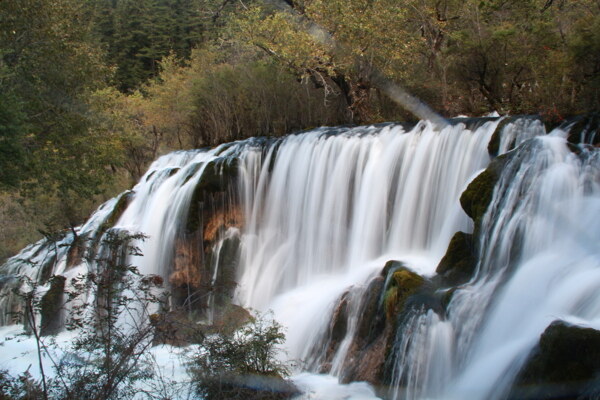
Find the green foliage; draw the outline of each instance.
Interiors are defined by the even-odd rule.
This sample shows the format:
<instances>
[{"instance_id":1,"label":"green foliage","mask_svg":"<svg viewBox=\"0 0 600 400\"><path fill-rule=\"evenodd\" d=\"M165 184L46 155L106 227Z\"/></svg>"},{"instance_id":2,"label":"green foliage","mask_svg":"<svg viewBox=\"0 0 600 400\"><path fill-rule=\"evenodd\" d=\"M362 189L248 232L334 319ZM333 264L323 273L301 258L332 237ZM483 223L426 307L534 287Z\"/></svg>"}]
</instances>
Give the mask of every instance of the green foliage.
<instances>
[{"instance_id":1,"label":"green foliage","mask_svg":"<svg viewBox=\"0 0 600 400\"><path fill-rule=\"evenodd\" d=\"M259 135L282 135L292 131L325 124L336 124L347 122L340 113L340 103L334 99L328 99L322 91L300 81L285 68L245 48L234 49L212 46L194 52L188 66L180 67L171 56L164 60L160 81L145 88L146 98L138 97L135 106L144 130L157 136L163 148L186 148L213 145Z\"/></svg>"},{"instance_id":2,"label":"green foliage","mask_svg":"<svg viewBox=\"0 0 600 400\"><path fill-rule=\"evenodd\" d=\"M229 398L281 399L289 397L296 390L290 385L285 383L283 378L288 375L288 366L277 360L276 355L278 348L285 340L285 336L280 325L275 321L261 316L251 318L251 322L240 329L233 332L222 332L206 336L202 342L198 351L193 357L188 366L197 393L207 400ZM252 389L252 382L256 383L257 376L270 379L259 379L259 388Z\"/></svg>"},{"instance_id":3,"label":"green foliage","mask_svg":"<svg viewBox=\"0 0 600 400\"><path fill-rule=\"evenodd\" d=\"M0 161L3 171L0 177L3 186L18 186L25 198L34 201L43 197L54 201L57 205L49 208L55 213L40 212L38 219L57 228L79 223L88 210L80 205L100 194L112 177L110 165L118 165L119 148L113 137L94 127L97 110L90 108L89 94L104 84L108 70L101 64L101 53L91 42L89 24L79 2L72 0L49 1L45 0L8 0L0 3L0 72L2 104L0 108ZM30 204L33 211L37 208L34 204Z\"/></svg>"},{"instance_id":4,"label":"green foliage","mask_svg":"<svg viewBox=\"0 0 600 400\"><path fill-rule=\"evenodd\" d=\"M106 50L106 63L115 66L113 85L123 92L132 92L158 75L161 60L170 55L174 56L178 61L189 59L192 49L199 44L214 36L212 32L219 22L221 15L230 12L232 8L229 1L225 1L221 4L210 0L119 0L112 1L98 0L89 0L88 5L94 24L94 31L97 38Z\"/></svg>"},{"instance_id":5,"label":"green foliage","mask_svg":"<svg viewBox=\"0 0 600 400\"><path fill-rule=\"evenodd\" d=\"M13 93L2 93L3 97L0 103L0 187L5 188L13 188L17 186L19 182L23 177L23 172L21 168L26 162L26 153L24 147L24 133L26 132L25 121L25 115L18 99ZM2 79L0 76L0 83Z\"/></svg>"}]
</instances>

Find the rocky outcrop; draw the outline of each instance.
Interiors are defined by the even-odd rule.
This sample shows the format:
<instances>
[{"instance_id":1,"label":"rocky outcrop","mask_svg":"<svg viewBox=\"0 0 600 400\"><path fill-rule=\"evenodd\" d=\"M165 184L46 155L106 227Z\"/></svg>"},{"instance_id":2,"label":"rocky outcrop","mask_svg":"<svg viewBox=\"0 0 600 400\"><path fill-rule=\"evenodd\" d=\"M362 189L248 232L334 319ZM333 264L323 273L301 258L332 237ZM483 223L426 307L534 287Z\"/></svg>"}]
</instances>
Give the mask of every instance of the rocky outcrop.
<instances>
[{"instance_id":1,"label":"rocky outcrop","mask_svg":"<svg viewBox=\"0 0 600 400\"><path fill-rule=\"evenodd\" d=\"M462 232L456 232L450 242L446 253L439 263L436 269L436 273L443 278L445 284L451 286L458 285L469 281L472 277L477 265L477 259L474 242L473 235Z\"/></svg>"},{"instance_id":2,"label":"rocky outcrop","mask_svg":"<svg viewBox=\"0 0 600 400\"><path fill-rule=\"evenodd\" d=\"M499 155L499 150L502 136L502 132L505 128L507 126L512 123L518 119L518 117L506 117L499 122L497 126L492 135L487 147L488 153L491 157L495 157Z\"/></svg>"},{"instance_id":3,"label":"rocky outcrop","mask_svg":"<svg viewBox=\"0 0 600 400\"><path fill-rule=\"evenodd\" d=\"M344 340L351 340L341 369L340 378L341 382L366 381L375 386L386 385L386 364L395 338L398 321L412 310L424 308L441 312L441 296L436 293L435 286L428 280L406 267L404 263L392 260L386 263L380 275L373 278L366 287L358 287L352 288L342 295L335 306L325 340L313 353L323 355L318 359L320 372L328 373L332 367L331 363ZM354 322L351 318L358 318Z\"/></svg>"},{"instance_id":4,"label":"rocky outcrop","mask_svg":"<svg viewBox=\"0 0 600 400\"><path fill-rule=\"evenodd\" d=\"M542 334L538 345L532 352L517 378L509 396L511 400L523 399L534 400L551 399L555 400L596 399L600 396L600 331L571 325L561 321L555 321Z\"/></svg>"},{"instance_id":5,"label":"rocky outcrop","mask_svg":"<svg viewBox=\"0 0 600 400\"><path fill-rule=\"evenodd\" d=\"M64 276L56 275L50 278L50 287L46 293L42 297L40 301L40 306L41 322L40 333L42 336L58 334L62 328L61 315L61 311L64 303L63 298L65 287L66 278Z\"/></svg>"},{"instance_id":6,"label":"rocky outcrop","mask_svg":"<svg viewBox=\"0 0 600 400\"><path fill-rule=\"evenodd\" d=\"M474 221L475 225L474 237L477 237L481 225L482 219L490 204L493 198L494 190L503 170L511 156L504 154L493 159L489 166L474 179L470 183L460 197L460 204L467 215Z\"/></svg>"},{"instance_id":7,"label":"rocky outcrop","mask_svg":"<svg viewBox=\"0 0 600 400\"><path fill-rule=\"evenodd\" d=\"M203 172L193 192L188 212L181 233L177 236L175 241L172 271L169 278L174 306L198 311L198 317L202 317L210 306L209 301L214 300L221 305L226 304L225 300L231 296L236 284L233 280L239 249L239 240L237 236L225 237L229 229L240 229L244 221L242 209L237 203L236 187L237 171L237 160L219 159L204 165L200 164L190 172L190 177L202 167Z\"/></svg>"},{"instance_id":8,"label":"rocky outcrop","mask_svg":"<svg viewBox=\"0 0 600 400\"><path fill-rule=\"evenodd\" d=\"M221 308L216 314L214 320L211 324L200 324L187 312L180 310L157 313L150 315L150 320L153 330L153 345L164 344L175 346L186 346L193 343L201 343L205 336L213 333L230 334L244 325L252 318L250 312L242 307L231 304L226 307Z\"/></svg>"},{"instance_id":9,"label":"rocky outcrop","mask_svg":"<svg viewBox=\"0 0 600 400\"><path fill-rule=\"evenodd\" d=\"M405 306L407 299L421 288L425 282L424 278L404 267L401 267L391 273L391 279L389 279L385 291L383 304L384 304L386 319L393 322L397 317L397 315L405 310Z\"/></svg>"},{"instance_id":10,"label":"rocky outcrop","mask_svg":"<svg viewBox=\"0 0 600 400\"><path fill-rule=\"evenodd\" d=\"M569 133L567 139L569 143L577 145L580 144L587 145L591 145L596 147L600 146L600 113L595 112L572 118L564 122L560 127L567 129Z\"/></svg>"}]
</instances>

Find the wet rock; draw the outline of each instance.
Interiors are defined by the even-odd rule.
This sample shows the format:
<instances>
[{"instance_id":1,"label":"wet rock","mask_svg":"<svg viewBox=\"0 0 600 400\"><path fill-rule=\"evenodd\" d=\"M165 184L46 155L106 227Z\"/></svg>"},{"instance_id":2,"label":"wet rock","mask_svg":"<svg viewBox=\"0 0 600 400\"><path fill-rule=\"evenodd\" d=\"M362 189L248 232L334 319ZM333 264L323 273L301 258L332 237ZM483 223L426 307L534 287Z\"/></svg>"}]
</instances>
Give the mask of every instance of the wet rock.
<instances>
[{"instance_id":1,"label":"wet rock","mask_svg":"<svg viewBox=\"0 0 600 400\"><path fill-rule=\"evenodd\" d=\"M371 280L366 290L361 306L359 314L364 317L359 322L357 328L357 335L362 338L365 338L366 342L370 343L380 336L385 326L385 320L384 315L380 311L381 304L380 303L381 294L385 285L385 279L380 276Z\"/></svg>"},{"instance_id":2,"label":"wet rock","mask_svg":"<svg viewBox=\"0 0 600 400\"><path fill-rule=\"evenodd\" d=\"M596 399L600 394L600 331L592 329L570 325L562 321L554 321L542 334L538 345L531 353L527 362L519 374L509 397L511 399L528 399L532 400L551 399L559 400L581 399Z\"/></svg>"},{"instance_id":3,"label":"wet rock","mask_svg":"<svg viewBox=\"0 0 600 400\"><path fill-rule=\"evenodd\" d=\"M73 239L73 241L69 247L67 253L66 263L67 269L69 269L77 265L81 264L85 255L87 247L87 242L85 237L78 236Z\"/></svg>"},{"instance_id":4,"label":"wet rock","mask_svg":"<svg viewBox=\"0 0 600 400\"><path fill-rule=\"evenodd\" d=\"M210 216L216 211L227 208L231 201L232 197L230 193L235 185L238 169L237 164L237 160L216 160L208 163L205 168L194 190L191 200L185 227L187 233L193 232L199 229L207 219L207 212Z\"/></svg>"},{"instance_id":5,"label":"wet rock","mask_svg":"<svg viewBox=\"0 0 600 400\"><path fill-rule=\"evenodd\" d=\"M497 126L492 135L487 147L490 157L494 157L498 156L499 152L500 143L501 143L502 132L506 126L516 121L519 117L514 116L512 117L507 117L500 121Z\"/></svg>"},{"instance_id":6,"label":"wet rock","mask_svg":"<svg viewBox=\"0 0 600 400\"><path fill-rule=\"evenodd\" d=\"M219 309L215 316L213 323L208 329L209 332L212 331L228 334L232 333L240 328L251 320L252 316L248 310L240 306L233 304L228 304L227 306L221 307Z\"/></svg>"},{"instance_id":7,"label":"wet rock","mask_svg":"<svg viewBox=\"0 0 600 400\"><path fill-rule=\"evenodd\" d=\"M237 330L250 321L251 317L250 312L242 307L230 303L227 307L222 307L216 314L213 323L210 325L197 320L194 315L184 310L178 310L152 314L150 317L150 321L154 330L153 345L164 344L175 346L186 346L193 343L199 343L203 340L205 336L213 333L230 334Z\"/></svg>"},{"instance_id":8,"label":"wet rock","mask_svg":"<svg viewBox=\"0 0 600 400\"><path fill-rule=\"evenodd\" d=\"M56 275L50 278L50 287L46 293L42 297L40 303L41 324L40 332L41 336L52 335L59 333L62 327L61 318L61 311L64 303L63 298L66 278L64 276Z\"/></svg>"},{"instance_id":9,"label":"wet rock","mask_svg":"<svg viewBox=\"0 0 600 400\"><path fill-rule=\"evenodd\" d=\"M564 122L560 127L566 129L569 133L567 139L568 142L575 145L584 144L591 145L596 147L600 146L600 113L595 112L575 117Z\"/></svg>"},{"instance_id":10,"label":"wet rock","mask_svg":"<svg viewBox=\"0 0 600 400\"><path fill-rule=\"evenodd\" d=\"M200 343L204 336L204 332L200 328L197 323L190 318L188 314L182 311L171 311L164 313L156 313L150 315L150 322L154 330L153 341L153 345L166 344L174 346L186 346L192 343Z\"/></svg>"},{"instance_id":11,"label":"wet rock","mask_svg":"<svg viewBox=\"0 0 600 400\"><path fill-rule=\"evenodd\" d=\"M134 192L130 190L125 192L121 194L111 212L102 224L100 228L100 232L104 232L114 226L115 224L122 215L133 199L134 195Z\"/></svg>"},{"instance_id":12,"label":"wet rock","mask_svg":"<svg viewBox=\"0 0 600 400\"><path fill-rule=\"evenodd\" d=\"M385 291L384 300L384 306L386 318L387 320L392 321L396 319L396 317L404 308L406 300L412 295L416 293L418 289L422 287L425 282L425 279L419 275L405 268L402 268L394 271Z\"/></svg>"},{"instance_id":13,"label":"wet rock","mask_svg":"<svg viewBox=\"0 0 600 400\"><path fill-rule=\"evenodd\" d=\"M462 232L456 232L452 237L445 255L440 261L436 269L436 273L442 276L445 282L449 285L458 285L466 282L470 280L475 270L477 263L475 248L473 240L473 235Z\"/></svg>"},{"instance_id":14,"label":"wet rock","mask_svg":"<svg viewBox=\"0 0 600 400\"><path fill-rule=\"evenodd\" d=\"M344 339L347 333L348 323L348 298L349 292L347 292L342 295L340 300L336 307L332 316L332 322L330 325L330 353L332 353L334 349L338 347L339 343Z\"/></svg>"},{"instance_id":15,"label":"wet rock","mask_svg":"<svg viewBox=\"0 0 600 400\"><path fill-rule=\"evenodd\" d=\"M241 242L239 236L235 235L224 239L218 254L213 254L209 263L211 266L210 274L216 278L211 288L215 299L214 303L218 307L229 304L232 297L237 286L236 277L237 268L239 261ZM217 257L218 261L218 265L216 265L216 259L213 263L212 257ZM214 272L213 268L218 268Z\"/></svg>"},{"instance_id":16,"label":"wet rock","mask_svg":"<svg viewBox=\"0 0 600 400\"><path fill-rule=\"evenodd\" d=\"M381 386L385 370L386 361L386 357L389 351L393 337L393 330L391 325L387 325L378 337L358 354L352 368L346 371L343 381L347 383L354 381L365 381L375 386Z\"/></svg>"},{"instance_id":17,"label":"wet rock","mask_svg":"<svg viewBox=\"0 0 600 400\"><path fill-rule=\"evenodd\" d=\"M504 154L495 158L484 171L477 176L467 187L460 197L460 203L465 213L475 222L475 228L474 237L477 237L478 230L481 224L481 220L492 200L495 186L498 181L505 166L510 157Z\"/></svg>"},{"instance_id":18,"label":"wet rock","mask_svg":"<svg viewBox=\"0 0 600 400\"><path fill-rule=\"evenodd\" d=\"M197 232L193 234L184 235L176 239L175 245L172 271L169 277L171 288L173 301L176 306L181 306L201 308L197 306L205 306L207 288L209 280L208 272L203 267L203 255L201 245L201 233ZM200 301L202 304L195 304Z\"/></svg>"}]
</instances>

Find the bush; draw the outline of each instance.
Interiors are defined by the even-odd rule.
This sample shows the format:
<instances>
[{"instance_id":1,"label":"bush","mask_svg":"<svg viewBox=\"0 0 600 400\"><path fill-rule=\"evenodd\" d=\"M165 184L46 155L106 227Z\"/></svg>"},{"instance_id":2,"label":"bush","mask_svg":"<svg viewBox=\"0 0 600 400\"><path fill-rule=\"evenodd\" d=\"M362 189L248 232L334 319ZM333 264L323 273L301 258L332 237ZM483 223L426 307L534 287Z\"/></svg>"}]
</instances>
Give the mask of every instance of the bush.
<instances>
[{"instance_id":1,"label":"bush","mask_svg":"<svg viewBox=\"0 0 600 400\"><path fill-rule=\"evenodd\" d=\"M244 327L232 333L217 333L206 337L201 346L188 365L189 372L192 377L195 391L206 400L219 399L285 399L297 394L296 388L290 383L284 379L289 373L289 366L277 360L278 346L284 342L285 338L281 325L272 319L260 316L255 317Z\"/></svg>"}]
</instances>

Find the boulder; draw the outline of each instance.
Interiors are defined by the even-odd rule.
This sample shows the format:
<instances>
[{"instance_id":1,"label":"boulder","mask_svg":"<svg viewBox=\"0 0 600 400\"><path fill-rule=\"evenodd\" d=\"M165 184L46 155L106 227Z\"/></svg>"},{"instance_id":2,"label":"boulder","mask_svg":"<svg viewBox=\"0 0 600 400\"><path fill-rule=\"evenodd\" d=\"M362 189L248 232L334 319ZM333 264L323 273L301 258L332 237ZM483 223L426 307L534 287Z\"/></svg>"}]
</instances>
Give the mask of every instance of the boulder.
<instances>
[{"instance_id":1,"label":"boulder","mask_svg":"<svg viewBox=\"0 0 600 400\"><path fill-rule=\"evenodd\" d=\"M562 321L554 321L542 334L538 345L529 356L528 360L517 377L509 398L514 399L528 399L532 400L551 399L555 400L596 399L600 396L600 331L593 329L570 325Z\"/></svg>"},{"instance_id":2,"label":"boulder","mask_svg":"<svg viewBox=\"0 0 600 400\"><path fill-rule=\"evenodd\" d=\"M472 277L477 265L477 258L473 239L473 235L462 232L456 232L452 237L445 255L440 261L436 269L436 273L443 277L445 283L452 286L461 284L469 281Z\"/></svg>"},{"instance_id":3,"label":"boulder","mask_svg":"<svg viewBox=\"0 0 600 400\"><path fill-rule=\"evenodd\" d=\"M407 299L421 288L425 282L424 278L406 268L400 268L392 273L391 279L388 282L384 296L384 308L387 321L393 321L400 312L404 310L405 303Z\"/></svg>"}]
</instances>

